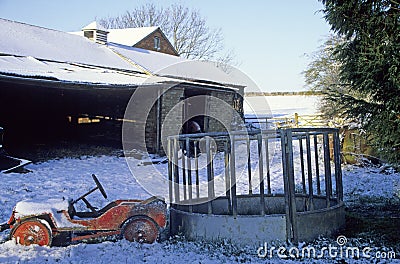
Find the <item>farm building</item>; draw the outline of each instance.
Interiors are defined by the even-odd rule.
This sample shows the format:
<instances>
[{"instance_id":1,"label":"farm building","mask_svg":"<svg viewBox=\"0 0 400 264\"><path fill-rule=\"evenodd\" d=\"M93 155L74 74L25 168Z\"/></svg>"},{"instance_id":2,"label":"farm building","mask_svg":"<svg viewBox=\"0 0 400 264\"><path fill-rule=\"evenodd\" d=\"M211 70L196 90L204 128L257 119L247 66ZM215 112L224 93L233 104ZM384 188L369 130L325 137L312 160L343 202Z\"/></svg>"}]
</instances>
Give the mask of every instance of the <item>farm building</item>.
<instances>
[{"instance_id":1,"label":"farm building","mask_svg":"<svg viewBox=\"0 0 400 264\"><path fill-rule=\"evenodd\" d=\"M167 117L181 124L193 118L199 124L203 132L221 131L225 129L220 123L231 122L236 113L219 113L219 120L207 116L216 111L211 98L216 98L228 103L241 117L243 113L243 94L244 86L233 82L231 78L218 68L208 64L186 60L168 52L157 52L164 50L153 46L149 51L134 46L142 41L118 43L109 41L107 31L95 25L84 27L91 30L93 34L78 35L7 20L0 19L0 110L0 125L6 130L5 141L12 142L40 137L44 138L78 134L83 132L114 140L121 141L121 128L124 120L132 124L130 132L144 131L145 143L132 142L132 147L144 147L152 153L163 153L161 144L162 128ZM145 40L161 38L160 44L165 43L159 27L148 31ZM136 111L127 117L125 112L132 96L140 90L141 96L131 103ZM191 101L186 99L202 95L201 100ZM141 109L140 106L150 104L149 109ZM114 35L114 41L119 40Z\"/></svg>"},{"instance_id":2,"label":"farm building","mask_svg":"<svg viewBox=\"0 0 400 264\"><path fill-rule=\"evenodd\" d=\"M107 42L116 43L127 46L149 50L153 50L159 52L172 55L178 56L177 52L164 34L159 27L145 27L135 28L113 29L106 29L101 26L96 23L98 22L93 22L88 25L84 27L81 31L70 33L86 37L91 40L93 40L101 44L106 44Z\"/></svg>"}]
</instances>

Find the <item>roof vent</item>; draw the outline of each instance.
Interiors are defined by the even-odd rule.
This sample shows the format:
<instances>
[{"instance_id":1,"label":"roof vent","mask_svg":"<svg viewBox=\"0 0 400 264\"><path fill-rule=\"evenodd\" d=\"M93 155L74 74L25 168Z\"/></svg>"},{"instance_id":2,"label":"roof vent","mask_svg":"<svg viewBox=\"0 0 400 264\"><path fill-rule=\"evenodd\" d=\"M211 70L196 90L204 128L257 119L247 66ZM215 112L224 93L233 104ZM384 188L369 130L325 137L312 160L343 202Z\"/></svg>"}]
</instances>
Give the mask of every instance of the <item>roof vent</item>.
<instances>
[{"instance_id":1,"label":"roof vent","mask_svg":"<svg viewBox=\"0 0 400 264\"><path fill-rule=\"evenodd\" d=\"M91 40L96 42L100 44L107 44L107 34L109 33L106 29L99 25L98 25L96 21L94 21L82 29L83 33L84 31L84 36Z\"/></svg>"}]
</instances>

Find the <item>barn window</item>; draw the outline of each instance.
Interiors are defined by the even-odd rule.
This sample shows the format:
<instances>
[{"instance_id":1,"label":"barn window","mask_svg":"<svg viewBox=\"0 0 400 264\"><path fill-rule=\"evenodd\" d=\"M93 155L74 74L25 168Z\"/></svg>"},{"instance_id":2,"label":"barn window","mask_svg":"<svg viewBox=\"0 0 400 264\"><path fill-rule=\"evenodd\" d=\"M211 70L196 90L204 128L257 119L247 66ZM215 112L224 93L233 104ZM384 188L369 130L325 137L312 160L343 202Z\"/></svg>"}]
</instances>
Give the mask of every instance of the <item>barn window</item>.
<instances>
[{"instance_id":1,"label":"barn window","mask_svg":"<svg viewBox=\"0 0 400 264\"><path fill-rule=\"evenodd\" d=\"M156 36L154 38L154 49L156 50L160 50L160 38Z\"/></svg>"}]
</instances>

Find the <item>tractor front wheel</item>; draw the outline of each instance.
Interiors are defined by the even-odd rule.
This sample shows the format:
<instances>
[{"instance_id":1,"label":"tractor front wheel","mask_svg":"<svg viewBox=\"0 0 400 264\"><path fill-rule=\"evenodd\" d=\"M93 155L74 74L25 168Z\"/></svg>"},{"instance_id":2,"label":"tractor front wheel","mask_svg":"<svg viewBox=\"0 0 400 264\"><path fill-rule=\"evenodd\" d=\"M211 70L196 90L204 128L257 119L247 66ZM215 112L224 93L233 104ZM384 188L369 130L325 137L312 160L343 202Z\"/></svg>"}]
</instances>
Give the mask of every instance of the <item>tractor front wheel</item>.
<instances>
[{"instance_id":1,"label":"tractor front wheel","mask_svg":"<svg viewBox=\"0 0 400 264\"><path fill-rule=\"evenodd\" d=\"M15 240L17 244L28 246L34 244L41 246L51 246L52 237L51 230L48 225L44 220L38 219L30 219L24 221L17 225L12 229L10 237Z\"/></svg>"},{"instance_id":2,"label":"tractor front wheel","mask_svg":"<svg viewBox=\"0 0 400 264\"><path fill-rule=\"evenodd\" d=\"M132 218L127 221L124 225L122 234L125 239L131 242L147 243L151 244L158 238L159 232L157 225L153 220L149 218L140 217L138 218Z\"/></svg>"}]
</instances>

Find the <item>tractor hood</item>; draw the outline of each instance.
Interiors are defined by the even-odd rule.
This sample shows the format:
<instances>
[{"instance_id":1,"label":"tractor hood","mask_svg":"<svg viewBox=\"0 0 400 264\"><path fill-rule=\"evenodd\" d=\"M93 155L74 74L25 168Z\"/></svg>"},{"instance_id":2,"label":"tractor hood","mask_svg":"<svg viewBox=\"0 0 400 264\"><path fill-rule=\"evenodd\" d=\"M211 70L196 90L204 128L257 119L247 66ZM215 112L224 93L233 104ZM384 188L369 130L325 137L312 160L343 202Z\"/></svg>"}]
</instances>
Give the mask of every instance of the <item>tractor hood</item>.
<instances>
[{"instance_id":1,"label":"tractor hood","mask_svg":"<svg viewBox=\"0 0 400 264\"><path fill-rule=\"evenodd\" d=\"M68 201L63 199L48 199L50 200L38 202L31 200L27 200L21 201L17 203L14 210L15 212L15 216L19 218L22 218L28 216L35 215L39 215L51 213L56 213L57 211L68 210Z\"/></svg>"},{"instance_id":2,"label":"tractor hood","mask_svg":"<svg viewBox=\"0 0 400 264\"><path fill-rule=\"evenodd\" d=\"M69 227L77 227L82 226L70 222L65 213L68 209L69 204L67 200L63 199L48 199L50 200L38 202L31 200L27 200L21 201L17 203L14 209L14 217L18 219L19 218L24 218L45 215L50 215L55 224L58 228Z\"/></svg>"}]
</instances>

